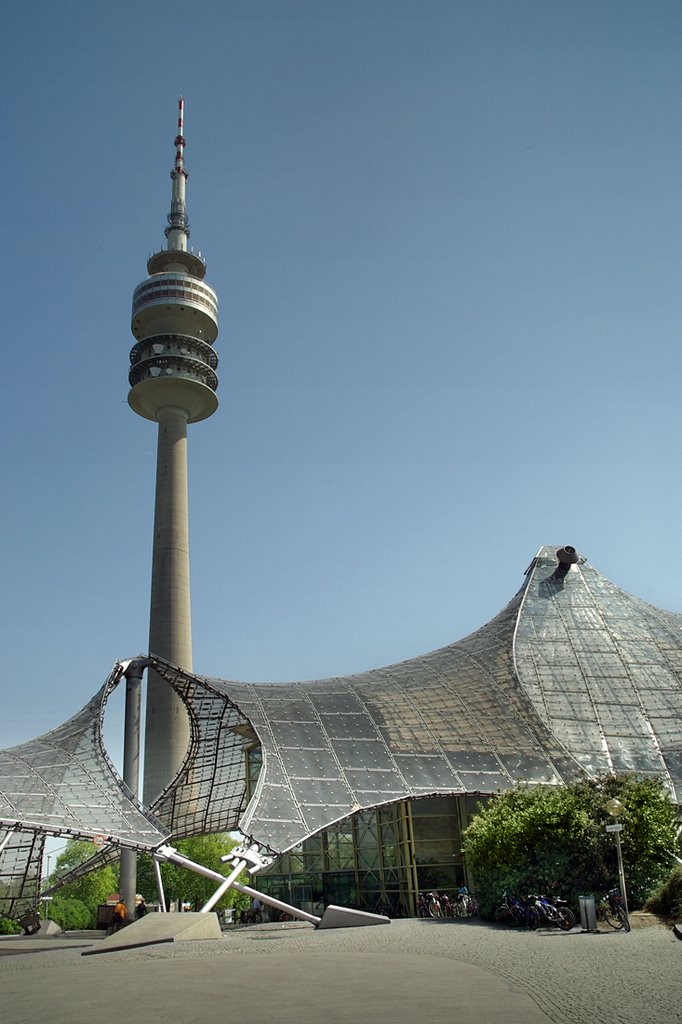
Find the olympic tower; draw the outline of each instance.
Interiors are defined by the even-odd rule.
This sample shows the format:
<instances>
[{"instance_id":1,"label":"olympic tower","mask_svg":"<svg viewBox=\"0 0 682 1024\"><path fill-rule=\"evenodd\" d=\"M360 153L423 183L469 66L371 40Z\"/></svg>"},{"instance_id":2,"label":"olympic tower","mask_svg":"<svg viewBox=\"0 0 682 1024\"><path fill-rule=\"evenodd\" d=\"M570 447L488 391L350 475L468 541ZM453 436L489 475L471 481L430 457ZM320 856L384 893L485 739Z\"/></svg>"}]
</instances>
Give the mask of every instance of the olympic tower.
<instances>
[{"instance_id":1,"label":"olympic tower","mask_svg":"<svg viewBox=\"0 0 682 1024\"><path fill-rule=\"evenodd\" d=\"M190 231L185 200L187 173L184 164L184 100L179 98L175 161L171 174L171 205L165 234L168 246L152 254L147 263L148 276L133 292L131 329L136 340L130 354L128 403L138 415L158 423L158 440L152 573L149 650L183 669L192 670L187 468L187 425L209 417L217 410L217 355L213 348L218 332L218 303L215 291L204 281L206 267L202 256L187 248ZM187 749L190 728L184 708L167 683L150 670L147 687L143 800L148 806L173 777Z\"/></svg>"}]
</instances>

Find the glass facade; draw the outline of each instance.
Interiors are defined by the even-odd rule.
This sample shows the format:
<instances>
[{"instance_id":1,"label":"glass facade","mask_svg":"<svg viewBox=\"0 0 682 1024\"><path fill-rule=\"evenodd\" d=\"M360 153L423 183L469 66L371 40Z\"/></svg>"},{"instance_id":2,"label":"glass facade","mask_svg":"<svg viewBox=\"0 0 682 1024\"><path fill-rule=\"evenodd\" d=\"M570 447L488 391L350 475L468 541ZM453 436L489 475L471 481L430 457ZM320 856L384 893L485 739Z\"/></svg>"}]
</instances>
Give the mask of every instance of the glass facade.
<instances>
[{"instance_id":1,"label":"glass facade","mask_svg":"<svg viewBox=\"0 0 682 1024\"><path fill-rule=\"evenodd\" d=\"M415 916L417 912L417 893L435 890L452 893L468 880L461 852L461 835L481 800L468 797L443 796L405 801L360 812L312 837L281 857L266 871L259 874L257 884L265 892L315 913L330 903L395 916Z\"/></svg>"}]
</instances>

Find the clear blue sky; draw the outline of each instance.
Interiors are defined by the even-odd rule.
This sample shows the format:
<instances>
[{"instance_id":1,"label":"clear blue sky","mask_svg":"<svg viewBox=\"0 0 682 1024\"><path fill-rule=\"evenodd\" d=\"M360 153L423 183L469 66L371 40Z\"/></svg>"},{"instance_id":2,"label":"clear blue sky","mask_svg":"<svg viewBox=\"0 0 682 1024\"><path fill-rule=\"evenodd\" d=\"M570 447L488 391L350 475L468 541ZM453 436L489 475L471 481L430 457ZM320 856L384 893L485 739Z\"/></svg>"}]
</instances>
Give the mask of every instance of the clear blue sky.
<instances>
[{"instance_id":1,"label":"clear blue sky","mask_svg":"<svg viewBox=\"0 0 682 1024\"><path fill-rule=\"evenodd\" d=\"M312 678L364 670L418 655L462 637L491 618L512 597L539 545L572 543L614 582L661 607L682 610L679 577L682 172L680 7L678 0L513 0L237 0L100 4L45 1L7 7L2 34L4 215L2 445L2 747L28 739L68 718L95 692L115 661L147 650L156 428L126 406L131 296L150 251L160 247L169 203L177 95L185 94L190 242L204 254L221 303L219 412L189 430L194 669L202 674L261 681Z\"/></svg>"}]
</instances>

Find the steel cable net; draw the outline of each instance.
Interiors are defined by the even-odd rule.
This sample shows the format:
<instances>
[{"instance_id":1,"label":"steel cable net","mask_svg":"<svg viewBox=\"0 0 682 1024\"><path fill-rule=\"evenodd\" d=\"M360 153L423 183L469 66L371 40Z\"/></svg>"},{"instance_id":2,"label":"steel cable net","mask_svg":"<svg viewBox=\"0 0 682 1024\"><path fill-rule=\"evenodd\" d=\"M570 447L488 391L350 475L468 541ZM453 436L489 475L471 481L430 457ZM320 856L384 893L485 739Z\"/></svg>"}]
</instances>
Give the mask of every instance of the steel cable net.
<instances>
[{"instance_id":1,"label":"steel cable net","mask_svg":"<svg viewBox=\"0 0 682 1024\"><path fill-rule=\"evenodd\" d=\"M191 836L235 830L246 806L246 766L244 746L256 739L251 725L230 700L201 680L155 657L150 657L148 663L175 691L185 704L190 723L190 740L184 759L173 780L151 805L150 814L163 823L166 837L172 834L173 841ZM59 883L45 892L52 892L89 872L115 862L121 854L117 845L110 845L60 877Z\"/></svg>"},{"instance_id":2,"label":"steel cable net","mask_svg":"<svg viewBox=\"0 0 682 1024\"><path fill-rule=\"evenodd\" d=\"M350 677L275 686L242 686L238 694L235 686L223 683L253 726L263 745L263 765L259 785L240 827L277 850L287 850L318 830L357 811L407 798L447 793L489 793L511 786L521 776L552 784L578 774L578 768L537 717L511 669L511 644L518 605L518 597L495 620L467 639L420 658Z\"/></svg>"},{"instance_id":3,"label":"steel cable net","mask_svg":"<svg viewBox=\"0 0 682 1024\"><path fill-rule=\"evenodd\" d=\"M142 850L155 848L167 838L168 832L133 796L116 771L104 748L102 740L102 720L107 699L124 674L124 665L117 663L103 686L84 708L64 724L36 739L0 752L0 829L4 829L0 841L10 832L11 839L0 855L0 913L15 916L18 909L35 902L41 868L44 835L56 835L86 840L101 836L103 840Z\"/></svg>"},{"instance_id":4,"label":"steel cable net","mask_svg":"<svg viewBox=\"0 0 682 1024\"><path fill-rule=\"evenodd\" d=\"M590 777L603 772L630 772L661 777L676 803L682 782L682 757L679 722L682 715L682 616L662 611L621 590L585 562L572 568L563 578L556 570L555 548L542 548L531 567L515 640L515 661L518 675L538 717L569 750Z\"/></svg>"},{"instance_id":5,"label":"steel cable net","mask_svg":"<svg viewBox=\"0 0 682 1024\"><path fill-rule=\"evenodd\" d=\"M0 844L9 839L0 856L0 915L15 918L19 917L33 909L36 904L40 890L41 870L43 856L45 837L37 833L17 830L11 832L0 830Z\"/></svg>"},{"instance_id":6,"label":"steel cable net","mask_svg":"<svg viewBox=\"0 0 682 1024\"><path fill-rule=\"evenodd\" d=\"M250 684L192 676L152 657L153 668L202 712L197 744L204 749L202 764L177 782L157 811L179 835L189 830L218 831L235 827L277 852L284 852L319 830L358 811L406 798L440 794L493 793L517 783L560 784L604 771L650 773L663 779L674 800L680 783L679 719L682 714L682 617L658 610L619 589L583 559L566 571L559 571L556 547L542 547L533 560L519 593L495 619L467 638L422 657L358 675L300 683ZM244 750L258 743L263 762L251 799L245 811ZM243 715L240 723L221 710L221 699ZM213 778L207 769L212 762L217 770Z\"/></svg>"},{"instance_id":7,"label":"steel cable net","mask_svg":"<svg viewBox=\"0 0 682 1024\"><path fill-rule=\"evenodd\" d=\"M190 743L181 768L164 792L152 803L151 812L167 825L175 839L202 834L209 834L236 829L246 805L246 777L245 746L255 741L252 726L233 701L209 682L183 671L160 659L150 656L148 665L170 684L184 702L190 718Z\"/></svg>"},{"instance_id":8,"label":"steel cable net","mask_svg":"<svg viewBox=\"0 0 682 1024\"><path fill-rule=\"evenodd\" d=\"M174 838L237 829L280 854L326 826L360 811L407 798L443 794L490 794L518 783L558 784L605 771L646 773L663 779L675 801L682 781L679 723L682 713L682 616L662 611L622 591L582 560L562 570L555 547L542 547L533 560L519 593L495 619L467 638L419 658L353 676L294 683L251 684L198 677L151 655L149 665L174 688L186 705L191 722L190 745L179 773L155 803L140 832L127 831L128 844L149 849L170 833ZM76 792L66 772L67 801L57 785L39 792L36 799L53 831L71 815ZM11 785L4 756L30 749L37 765L45 755L51 779L58 776L58 763L44 752L46 739L81 734L72 722L38 741L0 755L0 791ZM114 800L116 828L97 828L121 843L128 811ZM79 739L101 770L108 760L86 728L90 740ZM248 759L257 751L261 769L249 779L251 797L247 804ZM7 824L8 794L0 792L0 827ZM100 693L82 713L89 722L103 701ZM148 823L163 820L161 839L155 840ZM88 775L81 771L78 783L88 789ZM19 805L12 804L12 819L20 821ZM113 859L117 851L108 849L102 858Z\"/></svg>"}]
</instances>

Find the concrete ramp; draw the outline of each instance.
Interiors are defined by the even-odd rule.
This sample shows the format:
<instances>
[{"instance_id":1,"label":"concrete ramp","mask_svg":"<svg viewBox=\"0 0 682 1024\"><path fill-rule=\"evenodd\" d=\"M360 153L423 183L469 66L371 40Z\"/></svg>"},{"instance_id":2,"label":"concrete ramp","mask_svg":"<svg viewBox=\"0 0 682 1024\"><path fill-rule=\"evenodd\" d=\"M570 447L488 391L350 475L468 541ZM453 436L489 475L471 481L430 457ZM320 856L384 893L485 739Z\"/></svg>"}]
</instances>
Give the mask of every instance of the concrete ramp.
<instances>
[{"instance_id":1,"label":"concrete ramp","mask_svg":"<svg viewBox=\"0 0 682 1024\"><path fill-rule=\"evenodd\" d=\"M149 913L144 917L122 928L82 953L81 956L124 950L154 944L191 940L218 939L223 938L216 913L187 912L189 913Z\"/></svg>"},{"instance_id":2,"label":"concrete ramp","mask_svg":"<svg viewBox=\"0 0 682 1024\"><path fill-rule=\"evenodd\" d=\"M51 920L43 918L40 922L40 928L30 937L37 938L44 938L63 934L63 931L61 927Z\"/></svg>"},{"instance_id":3,"label":"concrete ramp","mask_svg":"<svg viewBox=\"0 0 682 1024\"><path fill-rule=\"evenodd\" d=\"M325 910L320 922L317 926L318 929L331 928L342 928L384 924L390 924L390 919L385 916L333 905L329 905Z\"/></svg>"}]
</instances>

